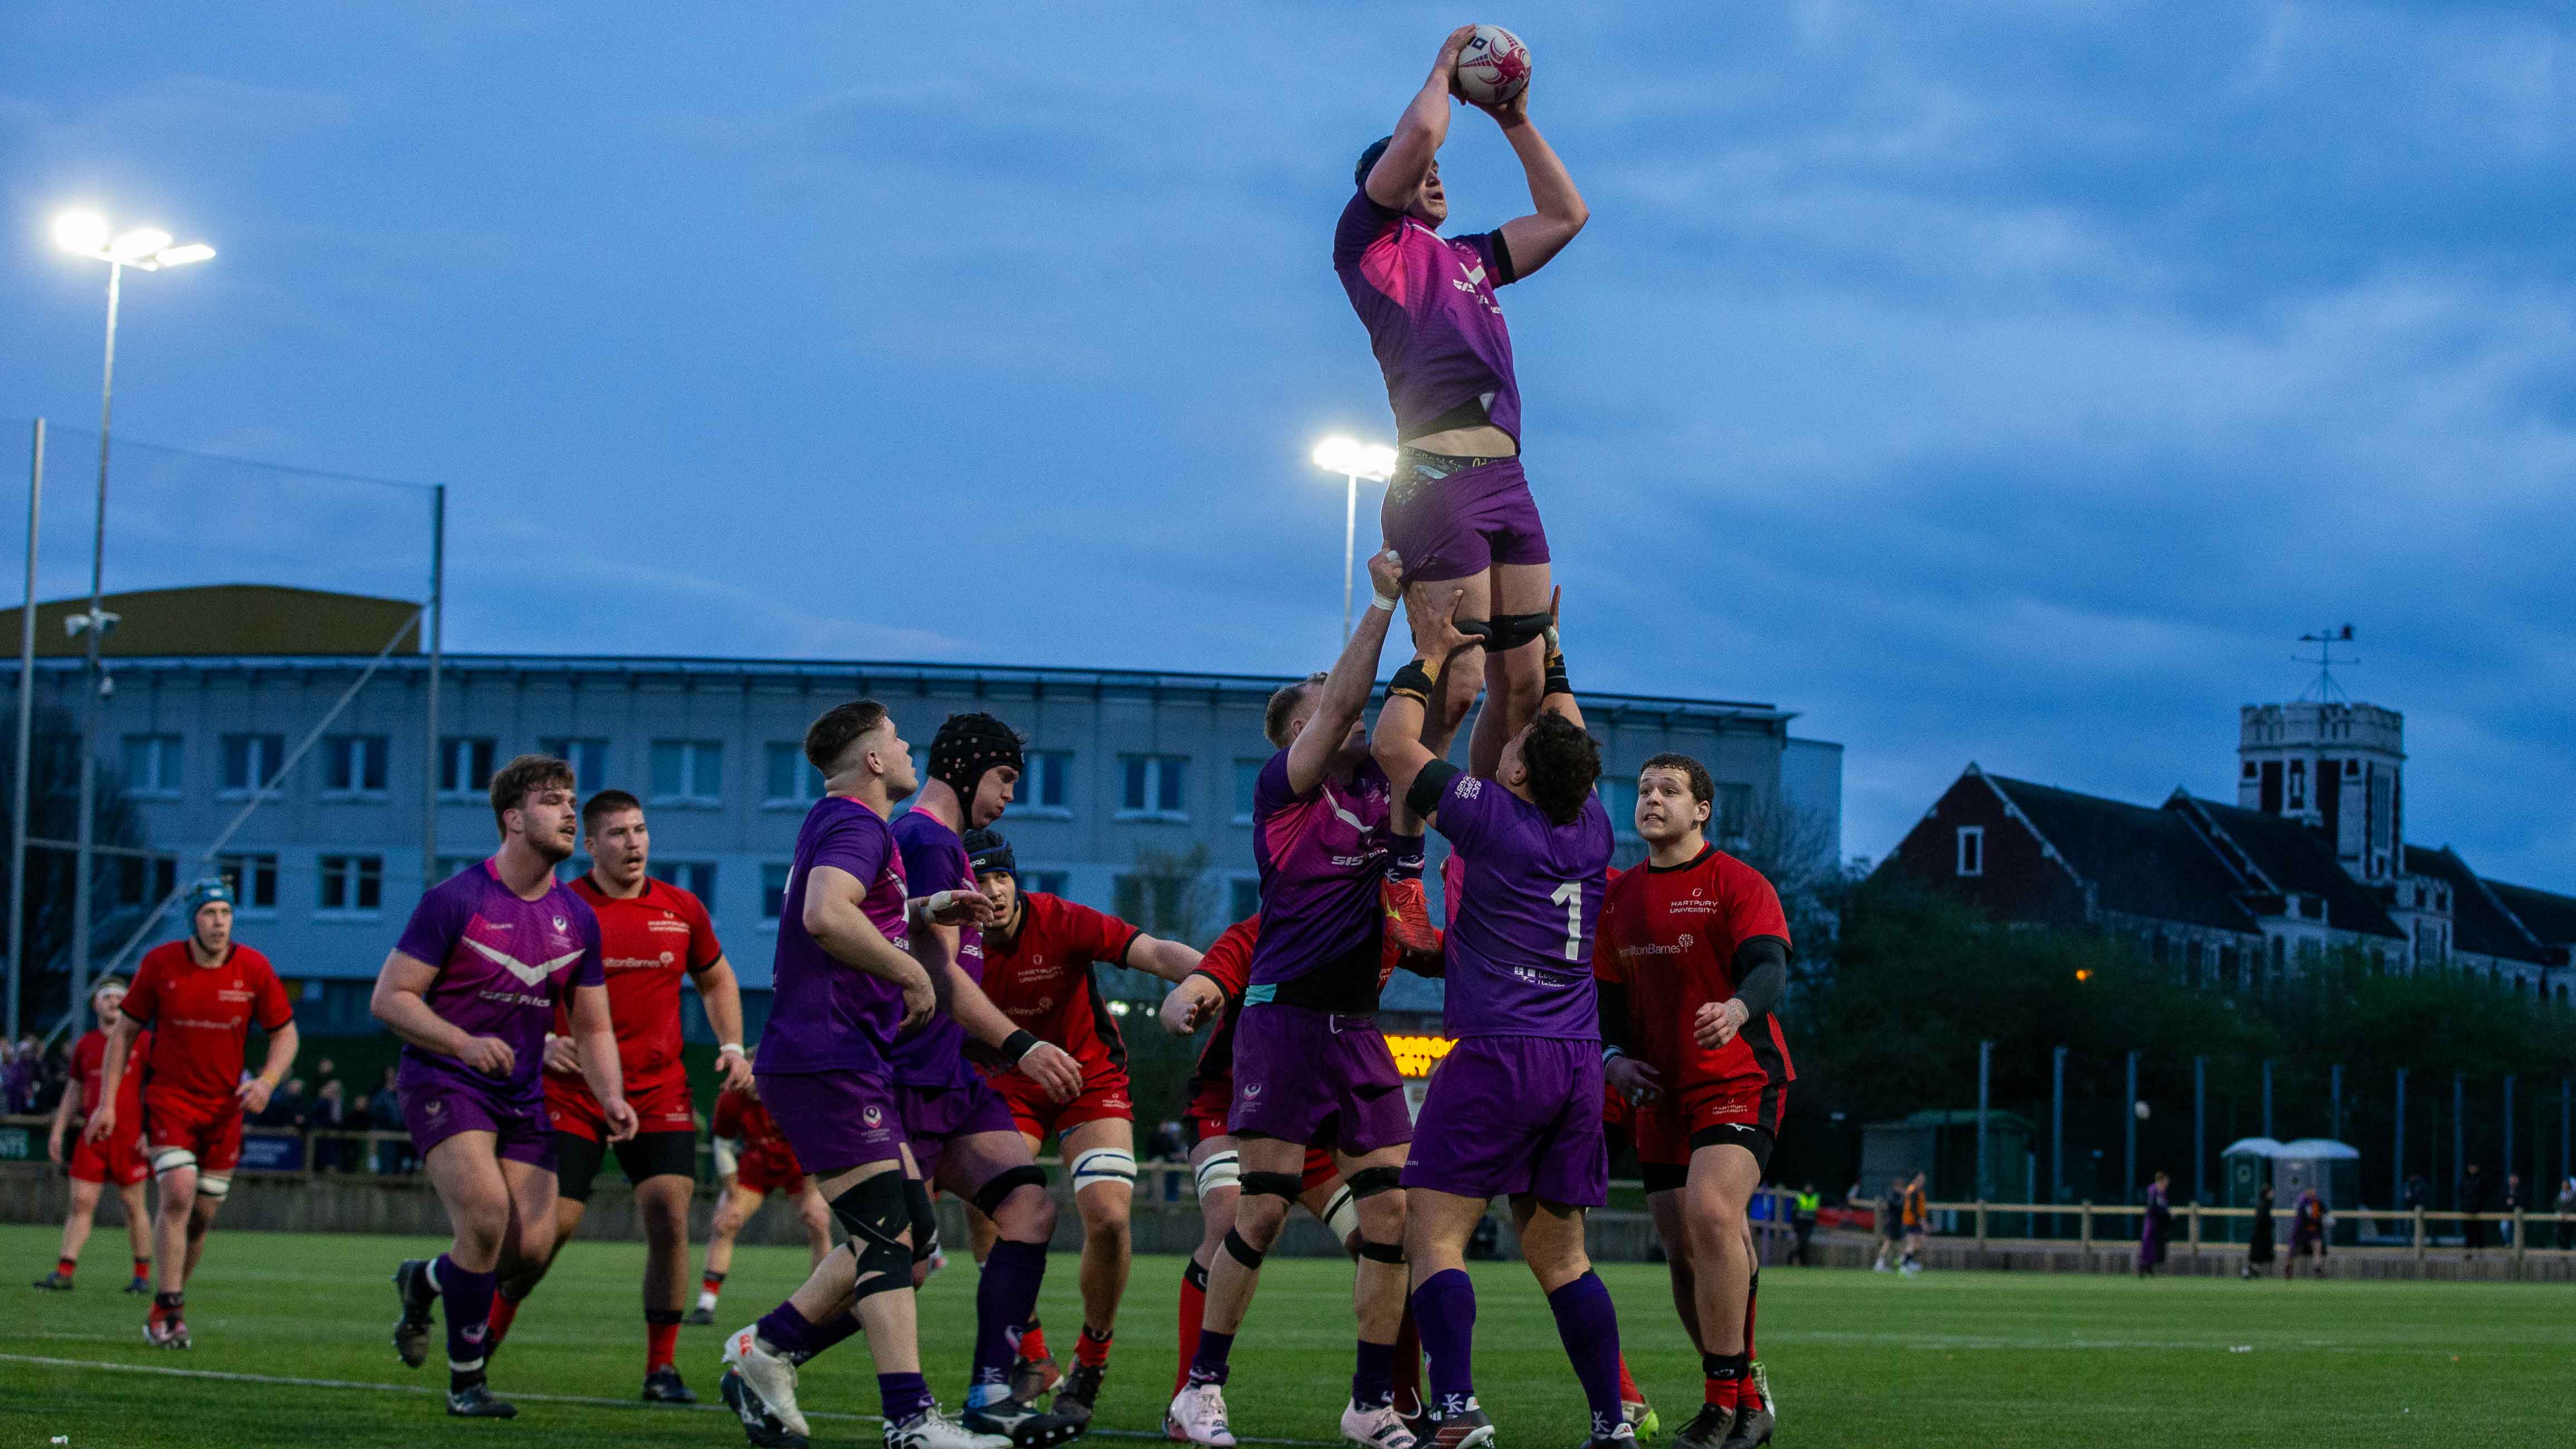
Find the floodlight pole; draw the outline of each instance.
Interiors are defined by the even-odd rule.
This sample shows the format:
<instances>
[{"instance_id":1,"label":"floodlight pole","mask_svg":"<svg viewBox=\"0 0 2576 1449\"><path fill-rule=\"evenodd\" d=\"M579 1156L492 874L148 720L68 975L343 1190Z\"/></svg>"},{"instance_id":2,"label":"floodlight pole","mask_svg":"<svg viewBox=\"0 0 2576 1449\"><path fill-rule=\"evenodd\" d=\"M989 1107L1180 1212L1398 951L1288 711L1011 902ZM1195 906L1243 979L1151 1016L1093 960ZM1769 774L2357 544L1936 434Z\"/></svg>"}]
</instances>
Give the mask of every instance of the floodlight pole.
<instances>
[{"instance_id":1,"label":"floodlight pole","mask_svg":"<svg viewBox=\"0 0 2576 1449\"><path fill-rule=\"evenodd\" d=\"M2406 1178L2405 1165L2407 1104L2406 1099L2407 1068L2401 1066L2395 1070L2394 1105L2394 1135L2392 1159L2394 1164L2392 1202L2402 1202Z\"/></svg>"},{"instance_id":2,"label":"floodlight pole","mask_svg":"<svg viewBox=\"0 0 2576 1449\"><path fill-rule=\"evenodd\" d=\"M2137 1198L2137 1119L2139 1051L2130 1051L2126 1060L2127 1110L2123 1113L2125 1136L2124 1202L2134 1202Z\"/></svg>"},{"instance_id":3,"label":"floodlight pole","mask_svg":"<svg viewBox=\"0 0 2576 1449\"><path fill-rule=\"evenodd\" d=\"M2206 1113L2206 1056L2199 1056L2194 1058L2194 1151L2193 1198L2195 1202L2206 1202L2204 1177L2206 1156L2205 1137Z\"/></svg>"},{"instance_id":4,"label":"floodlight pole","mask_svg":"<svg viewBox=\"0 0 2576 1449\"><path fill-rule=\"evenodd\" d=\"M85 647L73 917L72 967L67 1012L76 1013L87 994L92 938L93 851L96 779L96 738L101 677L101 636L103 632L103 556L108 484L113 376L123 263L111 256L105 342L90 602L83 628Z\"/></svg>"},{"instance_id":5,"label":"floodlight pole","mask_svg":"<svg viewBox=\"0 0 2576 1449\"><path fill-rule=\"evenodd\" d=\"M29 822L33 673L36 614L37 563L46 435L46 420L39 418L34 421L19 670L14 764L9 943L5 1039L15 1041L19 1034L25 954L26 899L25 876Z\"/></svg>"},{"instance_id":6,"label":"floodlight pole","mask_svg":"<svg viewBox=\"0 0 2576 1449\"><path fill-rule=\"evenodd\" d=\"M2069 1048L2061 1045L2052 1049L2052 1103L2051 1120L2052 1204L2065 1201L2065 1181L2063 1171L2064 1132L2064 1070Z\"/></svg>"},{"instance_id":7,"label":"floodlight pole","mask_svg":"<svg viewBox=\"0 0 2576 1449\"><path fill-rule=\"evenodd\" d=\"M431 509L433 526L430 593L425 620L426 643L429 658L425 708L426 749L422 795L423 823L421 878L423 895L437 884L437 806L438 774L442 764L439 736L440 677L443 648L443 581L445 484L433 485Z\"/></svg>"},{"instance_id":8,"label":"floodlight pole","mask_svg":"<svg viewBox=\"0 0 2576 1449\"><path fill-rule=\"evenodd\" d=\"M1991 1040L1981 1040L1979 1044L1978 1075L1978 1108L1976 1132L1976 1177L1974 1199L1983 1203L1990 1195L1988 1188L1988 1118L1990 1099Z\"/></svg>"},{"instance_id":9,"label":"floodlight pole","mask_svg":"<svg viewBox=\"0 0 2576 1449\"><path fill-rule=\"evenodd\" d=\"M1359 478L1356 473L1346 474L1345 589L1343 631L1343 641L1346 646L1353 630L1353 604L1354 594L1356 497Z\"/></svg>"}]
</instances>

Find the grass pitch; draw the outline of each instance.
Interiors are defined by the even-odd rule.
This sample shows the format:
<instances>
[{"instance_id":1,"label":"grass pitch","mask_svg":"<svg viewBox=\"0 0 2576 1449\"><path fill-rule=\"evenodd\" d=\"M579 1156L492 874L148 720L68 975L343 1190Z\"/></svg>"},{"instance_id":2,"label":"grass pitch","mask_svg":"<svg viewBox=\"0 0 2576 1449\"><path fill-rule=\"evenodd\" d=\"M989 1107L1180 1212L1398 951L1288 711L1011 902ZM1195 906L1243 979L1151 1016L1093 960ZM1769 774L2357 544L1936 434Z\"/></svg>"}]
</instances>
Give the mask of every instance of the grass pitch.
<instances>
[{"instance_id":1,"label":"grass pitch","mask_svg":"<svg viewBox=\"0 0 2576 1449\"><path fill-rule=\"evenodd\" d=\"M2533 1445L2566 1435L2576 1302L2564 1285L2298 1282L1969 1274L1892 1275L1778 1268L1765 1273L1758 1345L1782 1402L1781 1444L1826 1446L2075 1445L2178 1441L2195 1445ZM152 1351L139 1337L146 1300L122 1296L122 1233L99 1234L74 1294L40 1294L23 1285L51 1265L53 1229L1 1226L0 1446L413 1445L463 1439L524 1446L602 1444L740 1445L729 1414L641 1406L640 1245L575 1243L524 1311L493 1368L494 1385L523 1411L509 1424L448 1421L436 1396L444 1373L403 1370L389 1346L394 1261L437 1251L432 1240L218 1232L190 1296L191 1352ZM1333 1261L1280 1259L1271 1266L1236 1354L1229 1400L1246 1439L1331 1443L1350 1368L1349 1268ZM1519 1264L1479 1264L1479 1390L1507 1448L1580 1444L1582 1405L1543 1301ZM1173 1363L1177 1258L1139 1259L1096 1432L1115 1440L1156 1439ZM1661 1268L1614 1264L1602 1270L1619 1305L1628 1360L1672 1434L1698 1401L1697 1365L1675 1324ZM717 1328L684 1328L679 1366L712 1404L720 1333L768 1308L804 1275L800 1249L745 1248L738 1254ZM802 1396L821 1445L874 1445L874 1384L861 1340L806 1368ZM925 1290L924 1351L934 1387L953 1408L961 1394L972 1330L973 1265L961 1256ZM1041 1309L1052 1342L1069 1350L1079 1318L1073 1257L1057 1256Z\"/></svg>"}]
</instances>

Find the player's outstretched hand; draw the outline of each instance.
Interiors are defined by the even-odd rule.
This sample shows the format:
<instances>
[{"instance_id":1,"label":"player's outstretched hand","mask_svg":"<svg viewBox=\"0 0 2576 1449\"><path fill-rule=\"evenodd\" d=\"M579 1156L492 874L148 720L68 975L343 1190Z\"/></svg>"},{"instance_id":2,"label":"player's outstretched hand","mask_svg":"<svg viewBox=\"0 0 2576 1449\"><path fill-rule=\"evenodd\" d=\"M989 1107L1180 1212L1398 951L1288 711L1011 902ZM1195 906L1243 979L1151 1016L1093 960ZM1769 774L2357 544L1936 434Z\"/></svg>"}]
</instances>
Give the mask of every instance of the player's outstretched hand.
<instances>
[{"instance_id":1,"label":"player's outstretched hand","mask_svg":"<svg viewBox=\"0 0 2576 1449\"><path fill-rule=\"evenodd\" d=\"M1456 613L1463 600L1465 590L1452 589L1445 599L1439 598L1435 589L1425 602L1419 634L1431 656L1446 661L1469 647L1482 647L1483 641L1461 631L1456 624Z\"/></svg>"},{"instance_id":2,"label":"player's outstretched hand","mask_svg":"<svg viewBox=\"0 0 2576 1449\"><path fill-rule=\"evenodd\" d=\"M104 1102L90 1115L84 1128L83 1137L90 1142L97 1143L106 1141L115 1128L116 1116L113 1102Z\"/></svg>"},{"instance_id":3,"label":"player's outstretched hand","mask_svg":"<svg viewBox=\"0 0 2576 1449\"><path fill-rule=\"evenodd\" d=\"M1392 599L1401 597L1404 582L1403 561L1395 549L1390 545L1368 559L1367 568L1372 585L1379 596Z\"/></svg>"},{"instance_id":4,"label":"player's outstretched hand","mask_svg":"<svg viewBox=\"0 0 2576 1449\"><path fill-rule=\"evenodd\" d=\"M1622 1054L1611 1059L1603 1068L1607 1084L1632 1104L1658 1099L1663 1096L1659 1073L1654 1067L1629 1055Z\"/></svg>"},{"instance_id":5,"label":"player's outstretched hand","mask_svg":"<svg viewBox=\"0 0 2576 1449\"><path fill-rule=\"evenodd\" d=\"M1082 1090L1083 1074L1079 1065L1069 1053L1052 1043L1042 1041L1019 1058L1014 1069L1036 1082L1057 1102L1069 1101Z\"/></svg>"},{"instance_id":6,"label":"player's outstretched hand","mask_svg":"<svg viewBox=\"0 0 2576 1449\"><path fill-rule=\"evenodd\" d=\"M961 890L942 890L929 897L924 911L932 921L941 925L974 925L980 927L998 924L1001 915L988 898L978 892Z\"/></svg>"},{"instance_id":7,"label":"player's outstretched hand","mask_svg":"<svg viewBox=\"0 0 2576 1449\"><path fill-rule=\"evenodd\" d=\"M237 1084L235 1091L236 1098L245 1114L256 1114L265 1110L273 1091L272 1085L262 1078L253 1076Z\"/></svg>"},{"instance_id":8,"label":"player's outstretched hand","mask_svg":"<svg viewBox=\"0 0 2576 1449\"><path fill-rule=\"evenodd\" d=\"M485 1075L497 1078L509 1076L515 1067L515 1050L509 1043L493 1036L470 1037L456 1055L469 1067Z\"/></svg>"},{"instance_id":9,"label":"player's outstretched hand","mask_svg":"<svg viewBox=\"0 0 2576 1449\"><path fill-rule=\"evenodd\" d=\"M602 1115L609 1127L609 1141L624 1142L635 1137L639 1129L639 1119L630 1104L622 1096L609 1098L601 1104Z\"/></svg>"},{"instance_id":10,"label":"player's outstretched hand","mask_svg":"<svg viewBox=\"0 0 2576 1449\"><path fill-rule=\"evenodd\" d=\"M51 1162L58 1166L65 1162L64 1135L62 1128L58 1125L48 1135L48 1155Z\"/></svg>"},{"instance_id":11,"label":"player's outstretched hand","mask_svg":"<svg viewBox=\"0 0 2576 1449\"><path fill-rule=\"evenodd\" d=\"M1166 996L1158 1012L1158 1020L1167 1031L1180 1036L1190 1035L1222 1008L1223 994L1216 982L1204 976L1192 975L1175 986Z\"/></svg>"},{"instance_id":12,"label":"player's outstretched hand","mask_svg":"<svg viewBox=\"0 0 2576 1449\"><path fill-rule=\"evenodd\" d=\"M581 1066L578 1046L573 1036L548 1033L544 1040L542 1068L549 1072L567 1075L578 1074Z\"/></svg>"},{"instance_id":13,"label":"player's outstretched hand","mask_svg":"<svg viewBox=\"0 0 2576 1449\"><path fill-rule=\"evenodd\" d=\"M1739 1000L1731 999L1725 1002L1704 1003L1697 1011L1694 1026L1694 1038L1703 1049L1719 1050L1735 1037L1748 1016Z\"/></svg>"},{"instance_id":14,"label":"player's outstretched hand","mask_svg":"<svg viewBox=\"0 0 2576 1449\"><path fill-rule=\"evenodd\" d=\"M1476 25L1470 24L1458 27L1444 39L1435 58L1432 76L1443 80L1449 93L1464 99L1464 94L1457 77L1457 63L1460 55L1475 33Z\"/></svg>"},{"instance_id":15,"label":"player's outstretched hand","mask_svg":"<svg viewBox=\"0 0 2576 1449\"><path fill-rule=\"evenodd\" d=\"M726 1051L719 1054L717 1065L721 1077L720 1090L751 1091L754 1075L752 1065L747 1054L739 1051Z\"/></svg>"},{"instance_id":16,"label":"player's outstretched hand","mask_svg":"<svg viewBox=\"0 0 2576 1449\"><path fill-rule=\"evenodd\" d=\"M1510 100L1494 104L1487 104L1470 100L1468 103L1491 117L1502 127L1508 130L1527 123L1530 83L1525 80L1520 90Z\"/></svg>"}]
</instances>

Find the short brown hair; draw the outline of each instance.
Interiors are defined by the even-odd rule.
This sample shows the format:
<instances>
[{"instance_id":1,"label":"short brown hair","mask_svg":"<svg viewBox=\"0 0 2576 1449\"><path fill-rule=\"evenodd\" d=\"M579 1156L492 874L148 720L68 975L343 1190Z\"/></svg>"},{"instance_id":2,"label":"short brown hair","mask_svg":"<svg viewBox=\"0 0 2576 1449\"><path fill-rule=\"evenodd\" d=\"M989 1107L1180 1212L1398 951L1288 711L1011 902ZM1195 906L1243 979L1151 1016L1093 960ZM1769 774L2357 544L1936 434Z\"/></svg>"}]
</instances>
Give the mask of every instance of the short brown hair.
<instances>
[{"instance_id":1,"label":"short brown hair","mask_svg":"<svg viewBox=\"0 0 2576 1449\"><path fill-rule=\"evenodd\" d=\"M805 756L815 769L828 778L854 741L886 721L888 714L886 707L877 701L862 698L837 705L823 713L808 727L803 744Z\"/></svg>"},{"instance_id":2,"label":"short brown hair","mask_svg":"<svg viewBox=\"0 0 2576 1449\"><path fill-rule=\"evenodd\" d=\"M489 788L489 799L495 815L496 828L506 835L506 811L521 808L529 791L558 784L569 790L576 787L573 767L564 760L553 756L531 753L515 757L492 777Z\"/></svg>"},{"instance_id":3,"label":"short brown hair","mask_svg":"<svg viewBox=\"0 0 2576 1449\"><path fill-rule=\"evenodd\" d=\"M1693 757L1675 752L1664 752L1648 758L1639 769L1640 778L1645 772L1659 769L1674 771L1682 775L1694 800L1702 804L1713 803L1713 780L1707 769Z\"/></svg>"},{"instance_id":4,"label":"short brown hair","mask_svg":"<svg viewBox=\"0 0 2576 1449\"><path fill-rule=\"evenodd\" d=\"M642 811L642 802L631 793L620 789L605 789L594 794L581 808L581 823L586 833L595 829L601 819L611 814L628 810Z\"/></svg>"},{"instance_id":5,"label":"short brown hair","mask_svg":"<svg viewBox=\"0 0 2576 1449\"><path fill-rule=\"evenodd\" d=\"M1288 727L1309 692L1323 684L1329 676L1323 672L1319 672L1282 686L1270 696L1265 709L1264 734L1275 748L1285 749L1290 743Z\"/></svg>"},{"instance_id":6,"label":"short brown hair","mask_svg":"<svg viewBox=\"0 0 2576 1449\"><path fill-rule=\"evenodd\" d=\"M1579 818L1600 774L1599 745L1583 729L1562 715L1543 710L1532 721L1520 750L1533 800L1554 824L1566 825Z\"/></svg>"}]
</instances>

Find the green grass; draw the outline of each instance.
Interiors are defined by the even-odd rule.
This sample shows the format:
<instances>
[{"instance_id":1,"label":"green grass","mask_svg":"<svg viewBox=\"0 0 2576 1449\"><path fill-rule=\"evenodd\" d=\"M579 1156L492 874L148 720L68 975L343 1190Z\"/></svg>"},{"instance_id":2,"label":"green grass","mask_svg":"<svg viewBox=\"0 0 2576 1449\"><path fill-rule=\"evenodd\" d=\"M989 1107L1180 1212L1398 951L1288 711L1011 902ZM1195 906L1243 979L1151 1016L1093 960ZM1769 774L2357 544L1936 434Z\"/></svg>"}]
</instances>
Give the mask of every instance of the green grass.
<instances>
[{"instance_id":1,"label":"green grass","mask_svg":"<svg viewBox=\"0 0 2576 1449\"><path fill-rule=\"evenodd\" d=\"M1760 1348L1783 1402L1782 1444L1822 1446L2067 1445L2532 1445L2564 1435L2576 1301L2565 1286L2309 1282L1926 1274L1920 1278L1784 1268L1765 1273ZM219 1232L190 1295L191 1353L147 1350L139 1336L144 1301L120 1295L122 1233L98 1236L75 1294L46 1296L21 1286L51 1262L52 1230L0 1226L10 1276L0 1299L0 1445L96 1445L409 1445L466 1438L513 1444L740 1444L729 1417L633 1405L640 1376L639 1246L576 1243L523 1314L494 1367L496 1387L521 1399L522 1417L508 1425L447 1422L431 1393L280 1385L113 1370L98 1365L294 1377L426 1391L442 1377L401 1368L388 1345L393 1262L436 1249L428 1240ZM1230 1398L1241 1434L1330 1441L1349 1373L1348 1267L1332 1261L1279 1260L1238 1346ZM1537 1289L1517 1264L1479 1265L1479 1388L1508 1448L1578 1444L1581 1403ZM1139 1260L1099 1423L1129 1433L1155 1431L1171 1372L1178 1259ZM1672 1432L1697 1403L1697 1367L1674 1321L1661 1268L1616 1264L1603 1271L1620 1305L1628 1358ZM720 1327L683 1329L681 1368L711 1402L720 1332L764 1310L803 1276L802 1250L757 1247L738 1255ZM925 1290L925 1350L935 1388L954 1406L972 1331L973 1266L962 1257ZM809 1410L864 1416L875 1404L864 1342L854 1342L806 1369L802 1401ZM1057 1257L1042 1308L1053 1338L1068 1346L1078 1317L1072 1257ZM816 1415L817 1444L872 1445L873 1422ZM539 1402L536 1393L616 1402Z\"/></svg>"}]
</instances>

